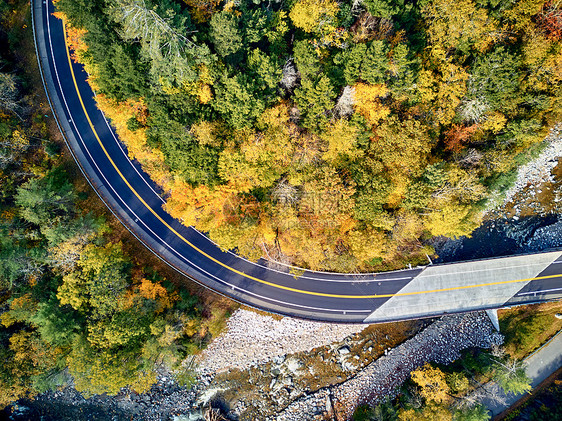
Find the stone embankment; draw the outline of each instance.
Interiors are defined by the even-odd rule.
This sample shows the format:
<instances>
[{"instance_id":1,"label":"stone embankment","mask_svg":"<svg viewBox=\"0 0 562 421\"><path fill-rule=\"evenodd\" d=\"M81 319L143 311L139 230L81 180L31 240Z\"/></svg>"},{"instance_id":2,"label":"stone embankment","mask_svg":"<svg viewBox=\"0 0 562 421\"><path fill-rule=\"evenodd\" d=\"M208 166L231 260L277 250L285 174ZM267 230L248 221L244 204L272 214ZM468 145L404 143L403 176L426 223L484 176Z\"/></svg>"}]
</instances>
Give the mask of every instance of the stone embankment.
<instances>
[{"instance_id":1,"label":"stone embankment","mask_svg":"<svg viewBox=\"0 0 562 421\"><path fill-rule=\"evenodd\" d=\"M397 388L408 378L411 372L428 361L446 364L460 358L460 351L472 347L488 348L495 344L501 344L504 338L495 330L484 312L445 316L417 335L392 350L362 370L354 377L333 388L327 388L294 402L274 418L277 421L298 421L323 419L330 412L335 412L337 419L349 419L357 406L364 404L374 404L396 393Z\"/></svg>"}]
</instances>

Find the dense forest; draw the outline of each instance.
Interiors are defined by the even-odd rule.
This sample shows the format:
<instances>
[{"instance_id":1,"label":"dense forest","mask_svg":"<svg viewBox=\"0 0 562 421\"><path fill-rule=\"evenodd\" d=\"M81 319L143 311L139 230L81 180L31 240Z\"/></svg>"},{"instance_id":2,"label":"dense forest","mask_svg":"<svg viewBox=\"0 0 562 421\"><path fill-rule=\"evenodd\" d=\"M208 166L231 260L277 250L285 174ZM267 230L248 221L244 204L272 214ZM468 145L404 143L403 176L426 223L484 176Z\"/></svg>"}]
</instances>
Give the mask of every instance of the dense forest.
<instances>
[{"instance_id":1,"label":"dense forest","mask_svg":"<svg viewBox=\"0 0 562 421\"><path fill-rule=\"evenodd\" d=\"M191 354L201 348L220 327L220 318L206 315L214 311L205 308L197 297L174 285L126 250L122 240L126 239L102 213L92 211L92 192L85 184L73 185L70 180L80 180L60 145L49 139L49 125L56 130L46 104L40 102L43 94L37 67L29 18L29 1L0 1L0 155L0 409L14 400L60 386L71 384L86 395L97 393L115 394L126 385L137 391L147 390L156 380L158 372L170 371L181 382L190 382L193 376L188 367L179 365Z\"/></svg>"},{"instance_id":2,"label":"dense forest","mask_svg":"<svg viewBox=\"0 0 562 421\"><path fill-rule=\"evenodd\" d=\"M214 0L59 0L55 3L67 22L70 43L76 58L86 65L100 105L113 122L130 152L168 193L166 208L170 214L208 234L224 249L236 249L242 255L334 271L377 270L399 267L422 259L433 250L424 241L433 236L458 236L469 234L480 222L483 209L492 205L514 178L516 167L540 150L546 131L560 117L562 65L560 4L551 0L356 0L222 1Z\"/></svg>"},{"instance_id":3,"label":"dense forest","mask_svg":"<svg viewBox=\"0 0 562 421\"><path fill-rule=\"evenodd\" d=\"M333 270L378 269L399 266L430 252L423 240L433 235L460 235L471 231L484 207L509 184L516 167L538 149L547 127L559 119L562 70L560 7L554 1L401 1L367 0L350 4L324 1L221 3L217 1L58 0L75 59L85 62L100 106L110 118L130 152L168 193L167 211L207 233L224 248L237 248L241 254ZM102 207L50 133L56 128L41 94L32 40L27 0L0 0L0 365L0 408L19 398L69 384L85 394L114 393L127 386L139 393L149 388L164 369L184 384L192 380L184 361L220 330L223 316L143 263L126 245L126 232L104 216ZM408 387L421 406L403 405L372 409L433 414L463 395L475 375L502 375L504 359L478 353L455 369L426 366L417 371ZM436 381L447 399L427 393L423 386ZM521 377L506 387L523 385Z\"/></svg>"}]
</instances>

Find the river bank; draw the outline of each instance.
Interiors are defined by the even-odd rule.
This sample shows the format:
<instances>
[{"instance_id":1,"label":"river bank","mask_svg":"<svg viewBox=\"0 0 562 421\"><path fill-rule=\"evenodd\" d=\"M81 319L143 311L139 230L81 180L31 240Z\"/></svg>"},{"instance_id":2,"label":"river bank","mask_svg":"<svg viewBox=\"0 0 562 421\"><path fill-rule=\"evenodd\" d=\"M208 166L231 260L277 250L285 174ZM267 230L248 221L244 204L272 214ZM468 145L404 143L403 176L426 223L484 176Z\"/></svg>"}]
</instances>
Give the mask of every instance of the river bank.
<instances>
[{"instance_id":1,"label":"river bank","mask_svg":"<svg viewBox=\"0 0 562 421\"><path fill-rule=\"evenodd\" d=\"M442 263L538 252L562 247L562 166L558 158L562 156L562 125L559 124L552 128L545 140L546 145L541 154L519 169L513 186L505 192L502 198L496 198L486 214L483 224L468 237L452 239L442 237L433 239L429 242L434 248L437 256L436 263Z\"/></svg>"}]
</instances>

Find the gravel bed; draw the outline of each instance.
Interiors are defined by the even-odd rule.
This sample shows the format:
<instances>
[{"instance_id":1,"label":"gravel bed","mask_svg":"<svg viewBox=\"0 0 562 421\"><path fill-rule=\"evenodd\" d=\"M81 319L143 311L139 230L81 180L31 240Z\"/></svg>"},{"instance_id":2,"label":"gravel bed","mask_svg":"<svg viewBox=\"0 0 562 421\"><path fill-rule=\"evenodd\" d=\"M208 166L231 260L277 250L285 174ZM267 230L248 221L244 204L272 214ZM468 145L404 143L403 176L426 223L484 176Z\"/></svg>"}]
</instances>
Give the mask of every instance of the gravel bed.
<instances>
[{"instance_id":1,"label":"gravel bed","mask_svg":"<svg viewBox=\"0 0 562 421\"><path fill-rule=\"evenodd\" d=\"M512 187L504 193L504 196L496 202L498 207L509 203L514 197L518 193L529 186L537 186L546 182L554 182L551 172L558 163L558 158L562 156L562 122L552 128L544 141L549 144L538 157L518 169L517 179Z\"/></svg>"},{"instance_id":2,"label":"gravel bed","mask_svg":"<svg viewBox=\"0 0 562 421\"><path fill-rule=\"evenodd\" d=\"M367 326L363 325L324 323L297 319L286 317L279 320L271 316L263 315L253 311L239 309L229 319L227 323L227 331L214 340L207 349L200 354L196 362L200 373L212 373L234 368L242 370L261 364L283 355L306 351L335 342L339 342L351 335L361 332Z\"/></svg>"},{"instance_id":3,"label":"gravel bed","mask_svg":"<svg viewBox=\"0 0 562 421\"><path fill-rule=\"evenodd\" d=\"M386 397L395 395L401 384L409 377L411 372L428 361L447 364L459 358L461 350L472 347L488 348L493 344L502 344L503 336L496 332L485 312L476 312L467 314L444 316L414 337L408 340L368 366L351 379L329 390L323 390L294 402L274 419L278 421L320 420L321 413L332 406L331 401L335 402L333 410L337 413L337 419L349 419L357 406L364 404L375 404Z\"/></svg>"}]
</instances>

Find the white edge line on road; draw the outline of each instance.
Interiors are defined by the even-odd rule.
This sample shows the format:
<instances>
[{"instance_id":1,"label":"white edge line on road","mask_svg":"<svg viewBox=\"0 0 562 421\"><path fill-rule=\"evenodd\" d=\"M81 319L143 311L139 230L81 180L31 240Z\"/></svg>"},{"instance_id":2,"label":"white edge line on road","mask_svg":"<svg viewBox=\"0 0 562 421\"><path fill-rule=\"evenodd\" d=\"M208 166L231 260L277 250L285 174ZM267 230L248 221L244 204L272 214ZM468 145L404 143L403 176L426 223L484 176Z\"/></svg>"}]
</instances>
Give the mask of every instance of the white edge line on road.
<instances>
[{"instance_id":1,"label":"white edge line on road","mask_svg":"<svg viewBox=\"0 0 562 421\"><path fill-rule=\"evenodd\" d=\"M550 289L534 291L531 291L517 294L516 296L529 295L541 293L545 292L562 291L562 288L553 288L555 289Z\"/></svg>"},{"instance_id":2,"label":"white edge line on road","mask_svg":"<svg viewBox=\"0 0 562 421\"><path fill-rule=\"evenodd\" d=\"M139 218L139 221L163 244L164 244L179 257L192 266L223 284L247 294L269 301L276 302L281 304L315 310L348 313L352 312L357 313L369 313L373 311L372 309L366 310L339 310L300 305L269 298L244 289L220 279L214 275L199 267L181 254L159 236ZM135 218L139 217L120 196L109 182L93 158L82 137L73 118L72 123L79 138L89 156L103 178L114 193ZM58 71L54 57L53 47L52 43L48 10L48 5L46 5L47 11L47 22L49 41L56 77L67 112L72 115L64 94L58 73Z\"/></svg>"}]
</instances>

